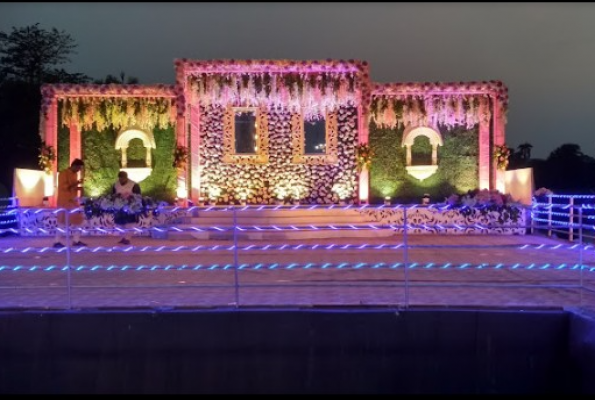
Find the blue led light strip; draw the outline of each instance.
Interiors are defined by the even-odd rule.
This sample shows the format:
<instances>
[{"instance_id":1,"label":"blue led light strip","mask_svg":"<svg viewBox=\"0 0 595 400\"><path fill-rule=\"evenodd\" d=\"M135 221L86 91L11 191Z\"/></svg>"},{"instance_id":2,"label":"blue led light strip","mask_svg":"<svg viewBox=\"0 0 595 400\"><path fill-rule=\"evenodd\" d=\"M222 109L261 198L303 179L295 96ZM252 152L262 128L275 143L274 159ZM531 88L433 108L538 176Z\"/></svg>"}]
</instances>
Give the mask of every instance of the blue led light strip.
<instances>
[{"instance_id":1,"label":"blue led light strip","mask_svg":"<svg viewBox=\"0 0 595 400\"><path fill-rule=\"evenodd\" d=\"M410 269L425 270L432 269L439 270L450 269L455 270L484 269L492 269L503 270L507 269L524 270L580 270L595 272L595 266L582 265L576 264L571 265L567 264L554 265L549 263L541 265L534 264L523 265L518 263L513 265L481 263L477 264L465 263L461 264L443 263L411 263L406 268ZM318 264L314 263L302 264L292 263L284 265L276 263L270 264L242 264L238 266L238 270L286 270L309 269L341 270L352 269L381 269L396 270L405 269L405 263L359 263L355 264L345 262L336 264L330 263ZM72 266L71 271L81 272L86 271L154 271L158 270L169 271L192 271L205 270L210 271L223 270L234 270L234 264L192 265L169 265L86 265ZM36 272L67 271L69 267L56 265L43 266L39 265L28 266L18 265L14 266L0 265L0 272L14 272L19 271Z\"/></svg>"},{"instance_id":2,"label":"blue led light strip","mask_svg":"<svg viewBox=\"0 0 595 400\"><path fill-rule=\"evenodd\" d=\"M404 243L392 244L383 243L379 244L290 244L286 243L274 245L269 244L263 245L252 244L238 247L238 251L294 251L317 250L397 250L404 248ZM69 250L73 253L96 253L153 252L157 253L164 252L197 252L220 251L234 251L235 247L231 245L204 245L188 246L184 245L174 246L130 246L121 246L73 247ZM503 248L525 250L580 250L581 245L577 244L536 245L532 244L514 245L408 245L408 249L439 249L446 249L463 248L472 249L476 248L489 249ZM23 254L50 253L63 253L67 251L66 247L61 248L45 247L30 247L18 248L14 247L0 248L0 254L19 253ZM593 250L595 246L591 245L583 245L582 250Z\"/></svg>"},{"instance_id":3,"label":"blue led light strip","mask_svg":"<svg viewBox=\"0 0 595 400\"><path fill-rule=\"evenodd\" d=\"M405 225L395 224L386 224L378 223L376 224L323 225L298 225L278 226L274 225L252 226L237 226L237 231L246 232L303 231L332 230L364 230L368 229L375 230L396 230L405 229ZM99 233L132 232L142 233L153 231L162 232L225 232L234 230L233 226L188 227L179 228L175 226L164 228L153 227L149 228L121 228L117 227L109 228L70 228L71 232L78 231L84 233L101 232ZM483 225L479 223L473 224L413 224L407 224L407 229L419 229L432 230L451 229L464 230L470 228L475 228L484 230L498 228L529 228L531 225L520 224L508 225L491 223ZM31 233L35 233L39 232L47 234L52 233L50 229L42 228L23 228L21 229L12 228L8 229L0 229L0 233L18 233L22 232ZM63 228L52 228L63 233L67 231Z\"/></svg>"},{"instance_id":4,"label":"blue led light strip","mask_svg":"<svg viewBox=\"0 0 595 400\"><path fill-rule=\"evenodd\" d=\"M444 211L452 208L449 204L440 203L439 204L419 205L420 204L371 205L367 204L363 205L346 205L344 206L332 204L300 205L253 205L239 206L235 205L221 206L193 206L188 208L180 207L167 207L159 208L160 212L183 212L191 214L197 212L237 211L254 211L287 210L330 210L334 209L341 210L402 210L429 209L434 209ZM36 214L42 212L60 213L67 212L71 214L80 213L84 212L84 208L80 207L75 209L53 208L28 208L23 212ZM477 205L472 208L481 209L489 206L482 207L481 205ZM10 211L18 214L19 209Z\"/></svg>"}]
</instances>

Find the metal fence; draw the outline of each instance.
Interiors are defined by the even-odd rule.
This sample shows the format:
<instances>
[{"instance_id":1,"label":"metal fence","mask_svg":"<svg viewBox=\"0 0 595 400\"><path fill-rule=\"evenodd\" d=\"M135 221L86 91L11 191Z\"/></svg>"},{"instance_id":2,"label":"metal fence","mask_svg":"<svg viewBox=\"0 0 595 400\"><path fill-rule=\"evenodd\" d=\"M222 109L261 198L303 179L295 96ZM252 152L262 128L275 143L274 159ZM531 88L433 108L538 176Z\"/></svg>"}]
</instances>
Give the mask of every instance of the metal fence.
<instances>
[{"instance_id":1,"label":"metal fence","mask_svg":"<svg viewBox=\"0 0 595 400\"><path fill-rule=\"evenodd\" d=\"M455 219L447 208L435 205L345 206L254 206L172 207L163 211L176 216L166 223L150 226L71 226L69 217L84 210L14 208L5 212L19 219L19 227L0 229L4 235L0 240L0 307L4 309L147 308L243 307L384 305L401 307L424 306L513 307L595 307L595 256L592 245L583 242L592 232L591 218L583 214L588 204L562 206L568 211L563 217L555 213L553 202L543 205L537 203L523 210L527 218L514 222L502 222L488 212L476 219ZM559 230L572 236L571 243L547 235ZM130 245L119 245L116 239L127 232L134 235ZM65 238L65 248L52 247L56 231ZM33 215L47 225L31 226L24 222ZM75 233L81 234L86 246L75 246L72 238ZM59 214L64 214L64 225L53 222ZM558 224L557 217L567 218L566 225Z\"/></svg>"}]
</instances>

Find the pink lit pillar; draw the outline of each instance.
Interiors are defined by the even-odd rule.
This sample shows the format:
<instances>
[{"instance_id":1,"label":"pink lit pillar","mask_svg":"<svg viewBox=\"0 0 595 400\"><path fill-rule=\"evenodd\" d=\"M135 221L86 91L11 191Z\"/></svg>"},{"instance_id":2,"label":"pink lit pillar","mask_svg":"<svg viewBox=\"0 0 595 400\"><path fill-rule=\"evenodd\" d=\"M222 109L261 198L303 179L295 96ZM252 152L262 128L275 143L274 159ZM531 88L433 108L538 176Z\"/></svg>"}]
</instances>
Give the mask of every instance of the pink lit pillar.
<instances>
[{"instance_id":1,"label":"pink lit pillar","mask_svg":"<svg viewBox=\"0 0 595 400\"><path fill-rule=\"evenodd\" d=\"M186 206L186 200L188 196L187 179L188 174L186 169L180 170L179 168L177 179L177 186L176 195L178 199L183 199L183 205ZM176 122L176 142L177 146L187 147L186 123L186 119L184 115L178 115Z\"/></svg>"},{"instance_id":2,"label":"pink lit pillar","mask_svg":"<svg viewBox=\"0 0 595 400\"><path fill-rule=\"evenodd\" d=\"M190 108L190 155L191 177L191 198L196 204L200 196L201 186L201 173L199 149L200 143L200 106L194 103Z\"/></svg>"},{"instance_id":3,"label":"pink lit pillar","mask_svg":"<svg viewBox=\"0 0 595 400\"><path fill-rule=\"evenodd\" d=\"M485 119L482 117L479 124L479 189L490 189L490 162L491 158L490 149L490 130L489 119ZM481 100L480 105L481 108L488 107L485 101ZM483 115L484 113L480 109L480 115Z\"/></svg>"},{"instance_id":4,"label":"pink lit pillar","mask_svg":"<svg viewBox=\"0 0 595 400\"><path fill-rule=\"evenodd\" d=\"M359 144L369 144L369 136L367 120L367 116L361 104L358 108L358 138ZM369 171L365 165L359 173L359 203L368 203L369 199Z\"/></svg>"},{"instance_id":5,"label":"pink lit pillar","mask_svg":"<svg viewBox=\"0 0 595 400\"><path fill-rule=\"evenodd\" d=\"M504 116L502 113L502 103L496 98L494 98L493 105L493 142L494 146L501 146L505 144L504 120ZM505 192L505 171L499 170L497 167L497 161L495 158L492 162L492 169L493 173L492 177L493 187L503 193Z\"/></svg>"},{"instance_id":6,"label":"pink lit pillar","mask_svg":"<svg viewBox=\"0 0 595 400\"><path fill-rule=\"evenodd\" d=\"M53 97L47 111L47 115L45 115L45 126L44 128L45 136L44 140L48 146L52 146L55 150L56 158L58 157L57 134L58 122L58 110L57 99ZM55 184L57 175L57 158L52 167L50 183L52 185L51 196L47 196L50 207L55 207L57 203L55 188Z\"/></svg>"},{"instance_id":7,"label":"pink lit pillar","mask_svg":"<svg viewBox=\"0 0 595 400\"><path fill-rule=\"evenodd\" d=\"M81 132L77 125L73 122L69 126L70 132L70 163L77 158L81 159Z\"/></svg>"}]
</instances>

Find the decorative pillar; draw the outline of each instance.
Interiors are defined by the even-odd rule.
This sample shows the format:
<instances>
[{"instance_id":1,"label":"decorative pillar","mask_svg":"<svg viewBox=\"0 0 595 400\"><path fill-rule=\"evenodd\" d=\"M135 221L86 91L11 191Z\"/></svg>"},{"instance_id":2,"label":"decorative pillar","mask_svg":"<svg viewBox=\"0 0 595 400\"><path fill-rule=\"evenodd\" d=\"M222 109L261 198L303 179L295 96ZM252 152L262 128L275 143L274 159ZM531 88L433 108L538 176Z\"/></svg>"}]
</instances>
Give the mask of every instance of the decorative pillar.
<instances>
[{"instance_id":1,"label":"decorative pillar","mask_svg":"<svg viewBox=\"0 0 595 400\"><path fill-rule=\"evenodd\" d=\"M146 149L146 161L145 161L147 169L152 167L152 165L151 147L147 146Z\"/></svg>"},{"instance_id":2,"label":"decorative pillar","mask_svg":"<svg viewBox=\"0 0 595 400\"><path fill-rule=\"evenodd\" d=\"M186 181L187 179L187 172L186 168L177 168L177 187L176 194L179 199L184 199L181 205L186 205L186 200L188 197L188 193ZM178 114L176 122L176 142L177 146L187 147L186 124L186 118L182 115Z\"/></svg>"},{"instance_id":3,"label":"decorative pillar","mask_svg":"<svg viewBox=\"0 0 595 400\"><path fill-rule=\"evenodd\" d=\"M490 151L490 132L489 117L487 101L482 97L480 100L480 107L479 114L480 112L479 133L479 189L490 189L490 160L492 159Z\"/></svg>"},{"instance_id":4,"label":"decorative pillar","mask_svg":"<svg viewBox=\"0 0 595 400\"><path fill-rule=\"evenodd\" d=\"M70 163L77 158L81 159L82 152L81 151L81 132L79 128L76 123L72 122L69 127L70 135L70 156L69 154Z\"/></svg>"},{"instance_id":5,"label":"decorative pillar","mask_svg":"<svg viewBox=\"0 0 595 400\"><path fill-rule=\"evenodd\" d=\"M121 164L122 168L127 168L127 147L123 146L121 148Z\"/></svg>"},{"instance_id":6,"label":"decorative pillar","mask_svg":"<svg viewBox=\"0 0 595 400\"><path fill-rule=\"evenodd\" d=\"M50 207L55 207L57 203L55 187L56 187L57 167L58 148L57 144L58 112L58 107L57 100L54 96L51 100L50 105L44 118L45 120L45 126L44 130L45 134L45 138L42 138L48 146L52 146L55 149L56 159L52 166L51 177L47 182L52 185L51 190L46 190L49 204Z\"/></svg>"},{"instance_id":7,"label":"decorative pillar","mask_svg":"<svg viewBox=\"0 0 595 400\"><path fill-rule=\"evenodd\" d=\"M494 146L501 146L505 144L504 121L504 116L502 112L502 104L497 97L493 97L493 142ZM493 164L492 187L504 193L505 191L505 171L499 170L497 167L497 161L494 157Z\"/></svg>"},{"instance_id":8,"label":"decorative pillar","mask_svg":"<svg viewBox=\"0 0 595 400\"><path fill-rule=\"evenodd\" d=\"M200 107L196 104L190 105L190 164L191 172L190 176L191 184L190 195L193 202L197 203L199 199L201 190L201 172L199 151L200 143Z\"/></svg>"},{"instance_id":9,"label":"decorative pillar","mask_svg":"<svg viewBox=\"0 0 595 400\"><path fill-rule=\"evenodd\" d=\"M436 143L432 143L432 165L437 165L437 148L438 144Z\"/></svg>"},{"instance_id":10,"label":"decorative pillar","mask_svg":"<svg viewBox=\"0 0 595 400\"><path fill-rule=\"evenodd\" d=\"M361 103L357 108L358 134L358 138L359 144L369 144L369 135L367 121L367 112ZM369 200L369 170L365 165L359 173L358 181L359 189L359 199L360 203L367 203Z\"/></svg>"}]
</instances>

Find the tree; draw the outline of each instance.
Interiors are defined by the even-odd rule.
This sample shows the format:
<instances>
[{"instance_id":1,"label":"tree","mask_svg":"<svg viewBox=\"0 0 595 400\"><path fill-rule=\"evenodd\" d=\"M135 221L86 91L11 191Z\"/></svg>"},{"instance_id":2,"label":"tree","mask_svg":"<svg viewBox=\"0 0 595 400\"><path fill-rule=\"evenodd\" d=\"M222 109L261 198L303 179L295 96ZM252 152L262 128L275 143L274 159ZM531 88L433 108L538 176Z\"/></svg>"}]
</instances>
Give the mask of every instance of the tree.
<instances>
[{"instance_id":1,"label":"tree","mask_svg":"<svg viewBox=\"0 0 595 400\"><path fill-rule=\"evenodd\" d=\"M521 144L518 147L518 151L520 154L520 158L524 160L529 160L531 157L531 150L533 146L530 143L526 142Z\"/></svg>"},{"instance_id":2,"label":"tree","mask_svg":"<svg viewBox=\"0 0 595 400\"><path fill-rule=\"evenodd\" d=\"M586 192L593 184L589 181L590 173L592 166L591 157L584 154L578 144L563 144L550 153L546 161L546 172L550 183L548 187L554 190L555 192L573 194Z\"/></svg>"},{"instance_id":3,"label":"tree","mask_svg":"<svg viewBox=\"0 0 595 400\"><path fill-rule=\"evenodd\" d=\"M77 74L73 77L58 66L70 61L70 55L75 54L76 44L70 35L55 28L48 31L39 27L39 23L21 28L13 27L11 33L0 32L0 76L4 76L6 80L22 81L31 85L39 85L44 82L55 81L58 76L60 81L86 81L90 80L84 74Z\"/></svg>"},{"instance_id":4,"label":"tree","mask_svg":"<svg viewBox=\"0 0 595 400\"><path fill-rule=\"evenodd\" d=\"M137 84L139 83L139 79L135 77L126 77L126 73L122 71L119 78L113 75L109 74L107 75L105 79L101 80L102 79L95 80L94 83L99 84Z\"/></svg>"},{"instance_id":5,"label":"tree","mask_svg":"<svg viewBox=\"0 0 595 400\"><path fill-rule=\"evenodd\" d=\"M40 28L39 23L21 28L13 27L10 33L0 32L0 139L3 143L0 147L0 182L7 187L12 187L13 172L14 168L37 168L38 150L40 144L39 123L41 98L40 87L42 83L85 83L91 80L85 74L67 72L61 65L68 62L76 47L74 40L66 33L55 28L48 30Z\"/></svg>"}]
</instances>

